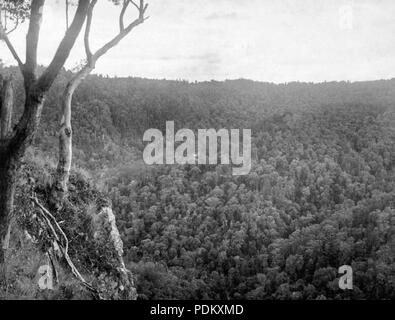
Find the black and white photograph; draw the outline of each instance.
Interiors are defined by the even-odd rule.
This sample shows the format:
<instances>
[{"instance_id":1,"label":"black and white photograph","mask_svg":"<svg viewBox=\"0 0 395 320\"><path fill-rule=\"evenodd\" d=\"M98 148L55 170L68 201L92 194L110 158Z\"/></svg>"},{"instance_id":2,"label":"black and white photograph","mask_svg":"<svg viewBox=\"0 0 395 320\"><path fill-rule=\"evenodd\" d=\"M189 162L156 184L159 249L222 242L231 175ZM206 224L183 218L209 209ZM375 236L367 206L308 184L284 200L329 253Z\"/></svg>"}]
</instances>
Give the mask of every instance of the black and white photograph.
<instances>
[{"instance_id":1,"label":"black and white photograph","mask_svg":"<svg viewBox=\"0 0 395 320\"><path fill-rule=\"evenodd\" d=\"M66 301L75 300L119 300L145 303L141 319L186 318L188 314L200 319L218 315L247 318L248 301L324 301L395 300L395 2L391 0L49 0L0 0L0 300Z\"/></svg>"}]
</instances>

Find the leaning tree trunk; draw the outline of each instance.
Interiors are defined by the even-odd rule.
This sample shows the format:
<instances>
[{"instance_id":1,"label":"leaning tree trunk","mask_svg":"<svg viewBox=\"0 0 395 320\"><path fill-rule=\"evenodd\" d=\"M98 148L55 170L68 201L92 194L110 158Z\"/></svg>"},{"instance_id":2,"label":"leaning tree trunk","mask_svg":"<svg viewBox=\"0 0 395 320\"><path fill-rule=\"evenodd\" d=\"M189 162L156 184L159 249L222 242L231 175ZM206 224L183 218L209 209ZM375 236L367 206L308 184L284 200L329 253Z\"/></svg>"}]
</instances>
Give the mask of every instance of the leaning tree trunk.
<instances>
[{"instance_id":1,"label":"leaning tree trunk","mask_svg":"<svg viewBox=\"0 0 395 320\"><path fill-rule=\"evenodd\" d=\"M62 97L62 115L59 132L59 141L58 162L54 187L52 193L52 204L57 210L61 207L63 202L67 195L68 191L68 185L72 161L72 137L71 114L71 109L72 99L74 92L79 85L85 78L91 72L92 68L86 66L71 79L68 83Z\"/></svg>"},{"instance_id":2,"label":"leaning tree trunk","mask_svg":"<svg viewBox=\"0 0 395 320\"><path fill-rule=\"evenodd\" d=\"M41 91L35 90L30 91L26 90L25 110L20 122L21 127L14 130L12 128L12 118L14 102L13 95L12 80L8 79L3 82L1 90L0 98L0 239L1 243L0 258L0 269L5 272L5 259L9 244L13 210L14 197L17 180L17 174L26 149L32 142L40 119L41 113L45 98Z\"/></svg>"},{"instance_id":3,"label":"leaning tree trunk","mask_svg":"<svg viewBox=\"0 0 395 320\"><path fill-rule=\"evenodd\" d=\"M16 181L16 162L11 156L8 148L0 144L0 239L1 243L0 258L1 277L5 275L5 260L6 252L9 246L9 241L11 226L13 203ZM2 141L6 140L11 130L13 103L13 92L11 79L6 80L3 82L0 78L0 140Z\"/></svg>"}]
</instances>

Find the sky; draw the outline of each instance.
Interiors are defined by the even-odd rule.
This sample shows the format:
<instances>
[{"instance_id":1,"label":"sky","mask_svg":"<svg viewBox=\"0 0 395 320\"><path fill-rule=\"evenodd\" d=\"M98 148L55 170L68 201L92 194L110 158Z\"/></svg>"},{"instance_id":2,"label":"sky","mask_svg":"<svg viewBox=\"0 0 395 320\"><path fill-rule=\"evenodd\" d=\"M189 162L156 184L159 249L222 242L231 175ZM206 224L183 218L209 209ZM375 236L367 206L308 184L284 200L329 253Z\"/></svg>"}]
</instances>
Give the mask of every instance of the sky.
<instances>
[{"instance_id":1,"label":"sky","mask_svg":"<svg viewBox=\"0 0 395 320\"><path fill-rule=\"evenodd\" d=\"M139 26L115 48L98 61L95 73L119 77L128 76L158 79L172 79L194 81L218 80L243 78L278 83L295 81L312 82L335 81L359 81L394 78L395 71L395 1L391 0L202 0L147 0L149 8L147 13L150 17L145 23ZM45 10L39 48L39 62L45 65L49 63L65 30L64 0L47 0ZM91 45L93 50L112 38L117 33L119 8L105 0L99 0L94 15ZM67 69L75 69L84 58L83 42L80 37L66 65ZM20 55L24 52L27 25L23 25L9 37ZM15 64L2 42L0 48L0 58L8 64ZM136 15L136 9L132 5L126 18L131 21Z\"/></svg>"}]
</instances>

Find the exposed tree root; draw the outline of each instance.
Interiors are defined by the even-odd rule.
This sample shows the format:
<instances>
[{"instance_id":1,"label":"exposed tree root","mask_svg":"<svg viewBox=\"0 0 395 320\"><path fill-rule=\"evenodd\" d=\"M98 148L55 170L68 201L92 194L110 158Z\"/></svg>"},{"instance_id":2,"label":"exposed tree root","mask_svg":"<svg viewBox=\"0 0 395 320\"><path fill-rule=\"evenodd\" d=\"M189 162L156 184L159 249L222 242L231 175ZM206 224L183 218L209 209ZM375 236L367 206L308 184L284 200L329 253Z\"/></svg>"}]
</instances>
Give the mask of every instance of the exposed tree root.
<instances>
[{"instance_id":1,"label":"exposed tree root","mask_svg":"<svg viewBox=\"0 0 395 320\"><path fill-rule=\"evenodd\" d=\"M80 281L82 285L88 289L93 295L97 299L101 300L103 299L100 294L99 291L86 281L75 266L70 257L68 253L69 246L69 242L67 236L59 225L54 216L40 203L35 195L29 198L38 208L41 215L41 219L44 224L49 231L53 238L51 242L52 242L52 247L53 252L58 253L64 258L71 270L73 275ZM49 253L51 264L54 269L53 258L54 260L53 253ZM56 269L54 273L56 276L57 274Z\"/></svg>"}]
</instances>

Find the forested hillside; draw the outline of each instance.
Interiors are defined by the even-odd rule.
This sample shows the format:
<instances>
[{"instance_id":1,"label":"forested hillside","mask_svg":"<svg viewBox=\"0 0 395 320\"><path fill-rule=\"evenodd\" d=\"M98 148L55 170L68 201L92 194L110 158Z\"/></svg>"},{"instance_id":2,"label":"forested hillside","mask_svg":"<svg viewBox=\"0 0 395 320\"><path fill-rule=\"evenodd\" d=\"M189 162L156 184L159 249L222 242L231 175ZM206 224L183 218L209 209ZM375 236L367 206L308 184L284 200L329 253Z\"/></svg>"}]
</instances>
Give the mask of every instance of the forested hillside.
<instances>
[{"instance_id":1,"label":"forested hillside","mask_svg":"<svg viewBox=\"0 0 395 320\"><path fill-rule=\"evenodd\" d=\"M126 264L137 275L137 291L141 299L294 299L395 298L395 80L354 83L339 82L318 84L292 83L280 85L242 80L196 83L173 81L91 76L76 92L73 104L74 154L75 169L86 173L87 179L111 197L124 243ZM141 155L143 149L142 136L147 128L157 128L165 132L165 120L174 120L177 128L251 128L253 136L253 164L251 172L246 176L234 177L227 166L144 166ZM59 98L70 72L63 71L46 102L41 129L29 156L37 163L51 163L56 156ZM337 269L343 264L352 265L354 273L354 291L339 290Z\"/></svg>"}]
</instances>

